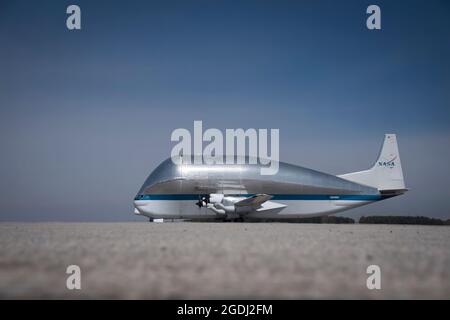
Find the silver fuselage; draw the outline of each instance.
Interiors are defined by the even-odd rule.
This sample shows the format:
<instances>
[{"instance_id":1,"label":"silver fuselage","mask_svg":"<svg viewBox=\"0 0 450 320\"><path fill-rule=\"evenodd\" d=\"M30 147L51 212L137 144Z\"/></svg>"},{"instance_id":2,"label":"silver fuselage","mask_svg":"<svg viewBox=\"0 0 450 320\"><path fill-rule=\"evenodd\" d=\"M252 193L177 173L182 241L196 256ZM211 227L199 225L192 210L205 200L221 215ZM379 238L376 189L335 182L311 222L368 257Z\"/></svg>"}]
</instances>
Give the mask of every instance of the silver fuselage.
<instances>
[{"instance_id":1,"label":"silver fuselage","mask_svg":"<svg viewBox=\"0 0 450 320\"><path fill-rule=\"evenodd\" d=\"M384 198L376 188L371 187L353 182L325 173L290 164L279 162L279 171L273 175L261 175L261 164L249 164L249 159L245 159L246 164L215 164L211 165L175 164L170 157L161 163L149 176L135 198L134 204L138 213L152 218L187 219L214 219L219 217L206 207L199 208L195 204L201 196L211 194L223 194L231 197L242 198L257 194L267 194L273 196L272 201L286 206L278 211L247 213L246 218L268 218L283 219L327 215L370 203Z\"/></svg>"}]
</instances>

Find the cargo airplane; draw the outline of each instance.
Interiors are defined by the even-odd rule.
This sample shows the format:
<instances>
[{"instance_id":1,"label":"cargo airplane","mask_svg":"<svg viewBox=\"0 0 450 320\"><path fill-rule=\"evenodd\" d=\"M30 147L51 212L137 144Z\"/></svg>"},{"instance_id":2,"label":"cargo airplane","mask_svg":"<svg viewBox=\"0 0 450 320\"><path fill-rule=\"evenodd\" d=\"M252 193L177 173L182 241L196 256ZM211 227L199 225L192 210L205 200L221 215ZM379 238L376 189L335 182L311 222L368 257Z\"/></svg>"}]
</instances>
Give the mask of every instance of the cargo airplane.
<instances>
[{"instance_id":1,"label":"cargo airplane","mask_svg":"<svg viewBox=\"0 0 450 320\"><path fill-rule=\"evenodd\" d=\"M260 164L233 164L215 164L205 165L191 164L193 161L175 161L171 158L164 161L150 174L134 199L135 213L147 217L152 221L156 219L170 219L240 221L247 219L288 219L329 215L403 194L406 191L397 143L396 134L386 134L378 159L370 169L336 176L291 164L280 162L278 172L273 175L260 175Z\"/></svg>"}]
</instances>

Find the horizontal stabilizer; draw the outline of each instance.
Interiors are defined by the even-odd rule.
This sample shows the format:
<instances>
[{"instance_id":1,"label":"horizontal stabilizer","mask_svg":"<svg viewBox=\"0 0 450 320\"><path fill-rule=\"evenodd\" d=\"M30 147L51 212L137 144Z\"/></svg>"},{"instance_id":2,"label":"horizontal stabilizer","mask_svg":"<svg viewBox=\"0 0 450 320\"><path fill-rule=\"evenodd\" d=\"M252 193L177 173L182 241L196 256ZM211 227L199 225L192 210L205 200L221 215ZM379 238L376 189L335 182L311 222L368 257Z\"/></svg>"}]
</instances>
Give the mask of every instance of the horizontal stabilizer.
<instances>
[{"instance_id":1,"label":"horizontal stabilizer","mask_svg":"<svg viewBox=\"0 0 450 320\"><path fill-rule=\"evenodd\" d=\"M278 212L287 207L287 205L271 201L267 201L260 206L261 207L255 210L258 212L269 212L273 213Z\"/></svg>"}]
</instances>

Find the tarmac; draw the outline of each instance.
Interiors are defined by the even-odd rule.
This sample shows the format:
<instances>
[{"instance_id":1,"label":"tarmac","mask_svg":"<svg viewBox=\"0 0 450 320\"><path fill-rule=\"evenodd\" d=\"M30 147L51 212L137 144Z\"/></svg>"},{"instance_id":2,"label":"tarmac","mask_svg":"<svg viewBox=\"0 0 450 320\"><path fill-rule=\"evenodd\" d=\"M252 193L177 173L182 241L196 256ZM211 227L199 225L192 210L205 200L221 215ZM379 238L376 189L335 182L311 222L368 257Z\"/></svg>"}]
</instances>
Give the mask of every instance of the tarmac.
<instances>
[{"instance_id":1,"label":"tarmac","mask_svg":"<svg viewBox=\"0 0 450 320\"><path fill-rule=\"evenodd\" d=\"M0 299L307 299L450 299L450 226L354 225L274 223L153 223L0 223ZM69 290L66 285L68 265L78 265L81 270L81 290ZM367 289L367 267L374 264L380 267L381 289Z\"/></svg>"}]
</instances>

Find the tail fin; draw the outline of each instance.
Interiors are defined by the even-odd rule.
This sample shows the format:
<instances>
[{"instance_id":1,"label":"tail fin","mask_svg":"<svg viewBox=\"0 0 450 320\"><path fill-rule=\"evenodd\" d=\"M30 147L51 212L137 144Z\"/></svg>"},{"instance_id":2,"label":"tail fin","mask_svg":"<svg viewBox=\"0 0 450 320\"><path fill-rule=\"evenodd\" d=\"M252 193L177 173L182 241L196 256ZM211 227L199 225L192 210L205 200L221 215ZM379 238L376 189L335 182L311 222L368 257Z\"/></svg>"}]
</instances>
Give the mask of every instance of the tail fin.
<instances>
[{"instance_id":1,"label":"tail fin","mask_svg":"<svg viewBox=\"0 0 450 320\"><path fill-rule=\"evenodd\" d=\"M377 188L381 191L396 191L400 193L406 191L397 143L396 134L385 134L384 142L377 161L375 163L372 168L364 171L350 173L338 176L338 177L358 183Z\"/></svg>"}]
</instances>

